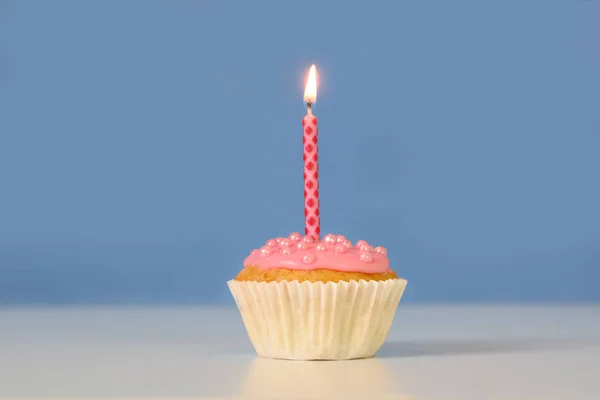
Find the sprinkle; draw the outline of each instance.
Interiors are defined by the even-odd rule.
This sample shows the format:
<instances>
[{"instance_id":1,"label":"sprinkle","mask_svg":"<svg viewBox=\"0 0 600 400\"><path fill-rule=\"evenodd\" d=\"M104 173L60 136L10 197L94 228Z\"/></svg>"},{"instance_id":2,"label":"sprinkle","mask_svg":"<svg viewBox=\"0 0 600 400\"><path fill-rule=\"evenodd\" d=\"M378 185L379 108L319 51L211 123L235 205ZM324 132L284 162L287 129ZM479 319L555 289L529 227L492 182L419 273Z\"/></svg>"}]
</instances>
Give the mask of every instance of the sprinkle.
<instances>
[{"instance_id":1,"label":"sprinkle","mask_svg":"<svg viewBox=\"0 0 600 400\"><path fill-rule=\"evenodd\" d=\"M335 252L338 253L344 253L349 249L346 246L340 243L339 243L335 245Z\"/></svg>"},{"instance_id":2,"label":"sprinkle","mask_svg":"<svg viewBox=\"0 0 600 400\"><path fill-rule=\"evenodd\" d=\"M309 253L308 253L304 255L303 260L304 263L307 264L313 263L315 261L315 257L313 254Z\"/></svg>"},{"instance_id":3,"label":"sprinkle","mask_svg":"<svg viewBox=\"0 0 600 400\"><path fill-rule=\"evenodd\" d=\"M385 256L387 255L387 249L385 247L379 246L375 248L375 250L376 252Z\"/></svg>"},{"instance_id":4,"label":"sprinkle","mask_svg":"<svg viewBox=\"0 0 600 400\"><path fill-rule=\"evenodd\" d=\"M260 249L260 256L262 257L266 257L270 255L271 253L271 249L268 247L265 246Z\"/></svg>"},{"instance_id":5,"label":"sprinkle","mask_svg":"<svg viewBox=\"0 0 600 400\"><path fill-rule=\"evenodd\" d=\"M368 262L372 261L372 257L370 253L367 251L361 251L360 254L360 260L364 262Z\"/></svg>"},{"instance_id":6,"label":"sprinkle","mask_svg":"<svg viewBox=\"0 0 600 400\"><path fill-rule=\"evenodd\" d=\"M296 243L301 241L302 237L301 233L295 232L289 235L289 239L292 243Z\"/></svg>"},{"instance_id":7,"label":"sprinkle","mask_svg":"<svg viewBox=\"0 0 600 400\"><path fill-rule=\"evenodd\" d=\"M320 243L316 246L316 250L319 252L325 252L327 251L327 247L324 243Z\"/></svg>"}]
</instances>

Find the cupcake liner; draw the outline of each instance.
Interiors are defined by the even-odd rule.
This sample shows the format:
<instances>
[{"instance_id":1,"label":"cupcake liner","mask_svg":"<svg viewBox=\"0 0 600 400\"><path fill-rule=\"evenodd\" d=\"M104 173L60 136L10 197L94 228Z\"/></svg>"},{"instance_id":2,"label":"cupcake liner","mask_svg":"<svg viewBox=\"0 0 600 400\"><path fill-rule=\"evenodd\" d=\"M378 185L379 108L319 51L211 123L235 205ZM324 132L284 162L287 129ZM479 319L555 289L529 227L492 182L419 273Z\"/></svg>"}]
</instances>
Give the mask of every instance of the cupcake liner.
<instances>
[{"instance_id":1,"label":"cupcake liner","mask_svg":"<svg viewBox=\"0 0 600 400\"><path fill-rule=\"evenodd\" d=\"M298 360L340 360L373 357L386 339L399 302L407 283L405 279L390 279L385 281L315 282L255 282L231 280L227 283L237 304L250 339L258 355L267 358Z\"/></svg>"}]
</instances>

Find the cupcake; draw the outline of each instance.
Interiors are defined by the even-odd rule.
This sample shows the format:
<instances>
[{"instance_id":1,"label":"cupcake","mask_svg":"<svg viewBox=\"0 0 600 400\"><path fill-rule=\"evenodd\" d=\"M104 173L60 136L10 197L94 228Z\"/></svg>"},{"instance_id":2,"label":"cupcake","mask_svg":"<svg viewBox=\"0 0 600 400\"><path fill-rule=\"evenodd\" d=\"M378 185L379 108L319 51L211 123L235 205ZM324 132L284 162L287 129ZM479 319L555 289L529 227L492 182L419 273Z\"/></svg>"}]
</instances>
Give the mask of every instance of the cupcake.
<instances>
[{"instance_id":1,"label":"cupcake","mask_svg":"<svg viewBox=\"0 0 600 400\"><path fill-rule=\"evenodd\" d=\"M320 241L294 232L288 237L268 240L264 246L252 252L245 260L243 270L228 285L239 309L250 339L258 355L267 358L298 360L341 360L373 357L385 341L407 281L398 277L390 267L386 249L382 247L373 247L363 240L358 241L355 245L343 236L328 234Z\"/></svg>"}]
</instances>

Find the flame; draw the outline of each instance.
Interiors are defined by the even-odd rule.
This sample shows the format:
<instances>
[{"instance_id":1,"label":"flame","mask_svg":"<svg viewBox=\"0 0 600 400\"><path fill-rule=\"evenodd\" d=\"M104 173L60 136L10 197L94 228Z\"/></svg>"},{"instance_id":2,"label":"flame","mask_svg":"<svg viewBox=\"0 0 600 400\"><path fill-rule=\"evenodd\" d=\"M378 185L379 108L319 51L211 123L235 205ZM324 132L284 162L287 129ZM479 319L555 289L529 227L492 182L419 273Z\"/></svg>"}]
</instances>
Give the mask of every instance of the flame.
<instances>
[{"instance_id":1,"label":"flame","mask_svg":"<svg viewBox=\"0 0 600 400\"><path fill-rule=\"evenodd\" d=\"M316 102L317 94L316 70L316 66L313 64L310 68L306 85L304 95L304 101L313 103Z\"/></svg>"}]
</instances>

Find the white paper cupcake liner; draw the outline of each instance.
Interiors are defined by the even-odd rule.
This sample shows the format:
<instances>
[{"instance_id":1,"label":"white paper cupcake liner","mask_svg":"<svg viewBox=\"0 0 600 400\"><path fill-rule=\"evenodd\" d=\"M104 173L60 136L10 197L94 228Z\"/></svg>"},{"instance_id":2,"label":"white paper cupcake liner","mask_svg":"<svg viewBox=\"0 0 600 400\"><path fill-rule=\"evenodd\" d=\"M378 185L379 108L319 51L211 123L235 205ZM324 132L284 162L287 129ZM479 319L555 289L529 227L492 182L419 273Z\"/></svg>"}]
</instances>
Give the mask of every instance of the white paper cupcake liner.
<instances>
[{"instance_id":1,"label":"white paper cupcake liner","mask_svg":"<svg viewBox=\"0 0 600 400\"><path fill-rule=\"evenodd\" d=\"M365 358L374 356L386 339L398 305L407 283L405 279L390 279L385 281L315 282L253 282L230 280L228 285L237 304L250 339L258 355L267 358L298 360L336 360Z\"/></svg>"}]
</instances>

